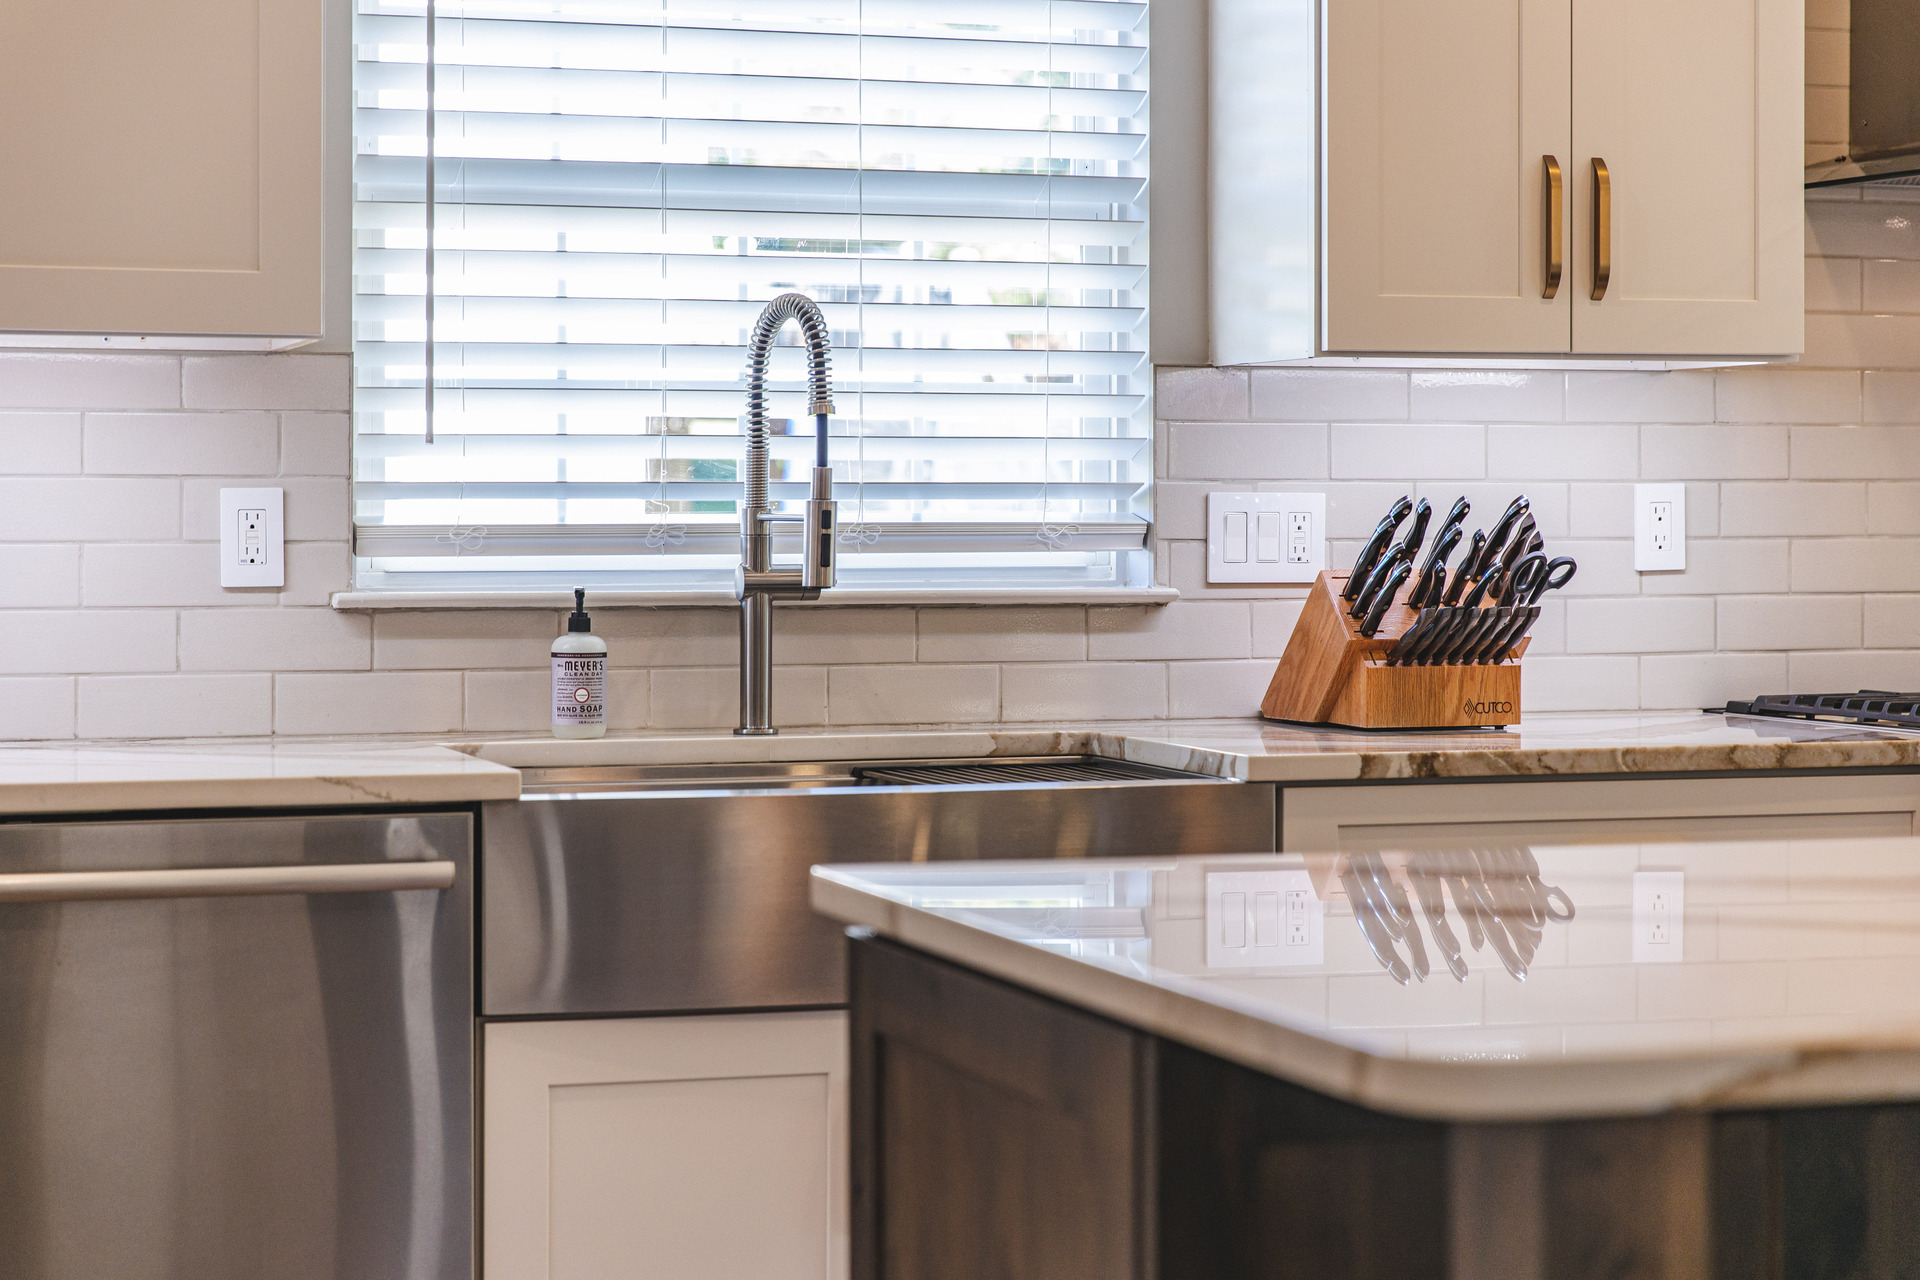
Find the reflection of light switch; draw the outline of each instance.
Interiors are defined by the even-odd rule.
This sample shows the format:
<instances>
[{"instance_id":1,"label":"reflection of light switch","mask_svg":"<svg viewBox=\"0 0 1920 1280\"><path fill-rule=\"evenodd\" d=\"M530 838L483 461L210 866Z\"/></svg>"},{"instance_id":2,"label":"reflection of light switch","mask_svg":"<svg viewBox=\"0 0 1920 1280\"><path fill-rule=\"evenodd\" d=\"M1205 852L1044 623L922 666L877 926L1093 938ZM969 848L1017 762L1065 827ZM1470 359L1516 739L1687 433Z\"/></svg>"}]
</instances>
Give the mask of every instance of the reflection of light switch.
<instances>
[{"instance_id":1,"label":"reflection of light switch","mask_svg":"<svg viewBox=\"0 0 1920 1280\"><path fill-rule=\"evenodd\" d=\"M1222 537L1221 556L1226 563L1245 563L1248 557L1247 552L1249 513L1245 511L1228 511L1225 515L1225 525Z\"/></svg>"},{"instance_id":2,"label":"reflection of light switch","mask_svg":"<svg viewBox=\"0 0 1920 1280\"><path fill-rule=\"evenodd\" d=\"M1257 514L1257 544L1256 559L1262 564L1274 564L1279 562L1281 555L1281 514L1276 511L1262 511Z\"/></svg>"},{"instance_id":3,"label":"reflection of light switch","mask_svg":"<svg viewBox=\"0 0 1920 1280\"><path fill-rule=\"evenodd\" d=\"M1305 869L1237 872L1209 872L1206 877L1207 966L1211 968L1259 968L1316 965L1324 963L1323 904L1313 890Z\"/></svg>"}]
</instances>

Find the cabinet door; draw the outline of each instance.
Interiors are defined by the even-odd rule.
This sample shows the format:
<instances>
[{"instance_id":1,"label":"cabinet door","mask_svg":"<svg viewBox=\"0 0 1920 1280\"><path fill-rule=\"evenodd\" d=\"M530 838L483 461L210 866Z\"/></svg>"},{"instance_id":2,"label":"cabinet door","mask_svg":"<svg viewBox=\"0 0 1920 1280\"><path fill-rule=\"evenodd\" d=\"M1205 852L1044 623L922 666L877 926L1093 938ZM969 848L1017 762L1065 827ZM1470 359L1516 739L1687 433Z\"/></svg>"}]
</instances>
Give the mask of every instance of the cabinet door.
<instances>
[{"instance_id":1,"label":"cabinet door","mask_svg":"<svg viewBox=\"0 0 1920 1280\"><path fill-rule=\"evenodd\" d=\"M1565 353L1569 345L1569 290L1564 276L1554 298L1544 298L1547 254L1544 156L1555 156L1563 171L1570 166L1569 0L1344 0L1325 6L1324 348L1330 352Z\"/></svg>"},{"instance_id":2,"label":"cabinet door","mask_svg":"<svg viewBox=\"0 0 1920 1280\"><path fill-rule=\"evenodd\" d=\"M0 331L52 334L204 335L309 338L320 336L322 304L322 6L314 0L177 0L162 4L128 4L121 0L0 1L0 151Z\"/></svg>"},{"instance_id":3,"label":"cabinet door","mask_svg":"<svg viewBox=\"0 0 1920 1280\"><path fill-rule=\"evenodd\" d=\"M838 1011L488 1024L484 1042L484 1269L487 1280L841 1280L847 1275L846 1182L846 1016Z\"/></svg>"},{"instance_id":4,"label":"cabinet door","mask_svg":"<svg viewBox=\"0 0 1920 1280\"><path fill-rule=\"evenodd\" d=\"M1581 354L1670 355L1792 354L1803 350L1803 18L1798 0L1578 0L1574 10L1574 194L1573 350ZM1609 276L1603 298L1594 300L1597 243L1594 159L1605 161L1610 189Z\"/></svg>"}]
</instances>

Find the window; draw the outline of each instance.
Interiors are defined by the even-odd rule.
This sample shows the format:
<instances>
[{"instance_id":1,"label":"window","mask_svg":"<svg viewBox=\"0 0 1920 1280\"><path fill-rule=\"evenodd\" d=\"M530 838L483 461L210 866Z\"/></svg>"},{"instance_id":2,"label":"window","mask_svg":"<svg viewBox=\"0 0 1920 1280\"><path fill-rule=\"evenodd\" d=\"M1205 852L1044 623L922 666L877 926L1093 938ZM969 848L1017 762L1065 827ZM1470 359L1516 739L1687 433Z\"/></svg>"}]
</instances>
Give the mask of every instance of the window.
<instances>
[{"instance_id":1,"label":"window","mask_svg":"<svg viewBox=\"0 0 1920 1280\"><path fill-rule=\"evenodd\" d=\"M363 589L530 589L578 583L613 589L717 589L732 582L746 335L767 299L797 289L821 304L831 328L836 407L830 444L842 525L841 583L855 587L1119 583L1144 544L1152 457L1146 290L1146 4L1115 0L443 0L434 7L430 76L427 8L400 0L361 0L356 22L355 475L357 582ZM797 511L812 450L797 345L774 357L774 436L772 496Z\"/></svg>"}]
</instances>

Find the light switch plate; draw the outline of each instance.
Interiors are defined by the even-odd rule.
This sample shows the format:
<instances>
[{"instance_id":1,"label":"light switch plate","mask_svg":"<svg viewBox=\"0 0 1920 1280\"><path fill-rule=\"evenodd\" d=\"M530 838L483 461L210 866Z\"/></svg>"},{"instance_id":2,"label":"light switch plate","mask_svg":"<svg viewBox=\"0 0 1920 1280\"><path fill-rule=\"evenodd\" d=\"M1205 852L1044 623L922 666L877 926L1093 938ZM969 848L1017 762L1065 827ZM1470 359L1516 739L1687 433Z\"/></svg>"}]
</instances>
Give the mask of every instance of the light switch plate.
<instances>
[{"instance_id":1,"label":"light switch plate","mask_svg":"<svg viewBox=\"0 0 1920 1280\"><path fill-rule=\"evenodd\" d=\"M284 489L276 488L224 488L220 490L221 552L220 584L224 588L281 587L285 585L284 548Z\"/></svg>"},{"instance_id":2,"label":"light switch plate","mask_svg":"<svg viewBox=\"0 0 1920 1280\"><path fill-rule=\"evenodd\" d=\"M1634 538L1636 572L1685 570L1686 487L1682 482L1634 485Z\"/></svg>"},{"instance_id":3,"label":"light switch plate","mask_svg":"<svg viewBox=\"0 0 1920 1280\"><path fill-rule=\"evenodd\" d=\"M1324 493L1241 493L1217 492L1208 494L1208 583L1310 584L1326 566L1325 497Z\"/></svg>"}]
</instances>

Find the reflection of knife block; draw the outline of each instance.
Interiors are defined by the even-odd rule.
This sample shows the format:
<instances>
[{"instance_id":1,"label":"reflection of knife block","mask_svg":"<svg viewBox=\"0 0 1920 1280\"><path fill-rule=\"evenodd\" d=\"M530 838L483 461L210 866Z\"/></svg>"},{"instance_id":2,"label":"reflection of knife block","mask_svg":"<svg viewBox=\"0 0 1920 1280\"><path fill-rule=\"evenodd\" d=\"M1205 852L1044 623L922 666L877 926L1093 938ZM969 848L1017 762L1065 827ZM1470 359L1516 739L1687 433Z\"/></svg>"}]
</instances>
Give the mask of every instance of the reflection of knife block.
<instances>
[{"instance_id":1,"label":"reflection of knife block","mask_svg":"<svg viewBox=\"0 0 1920 1280\"><path fill-rule=\"evenodd\" d=\"M1520 657L1529 645L1525 638L1497 663L1388 667L1384 657L1419 614L1403 603L1404 594L1387 610L1377 635L1362 637L1339 596L1348 576L1321 572L1314 583L1261 706L1262 715L1271 719L1335 724L1365 729L1511 725L1520 721Z\"/></svg>"}]
</instances>

